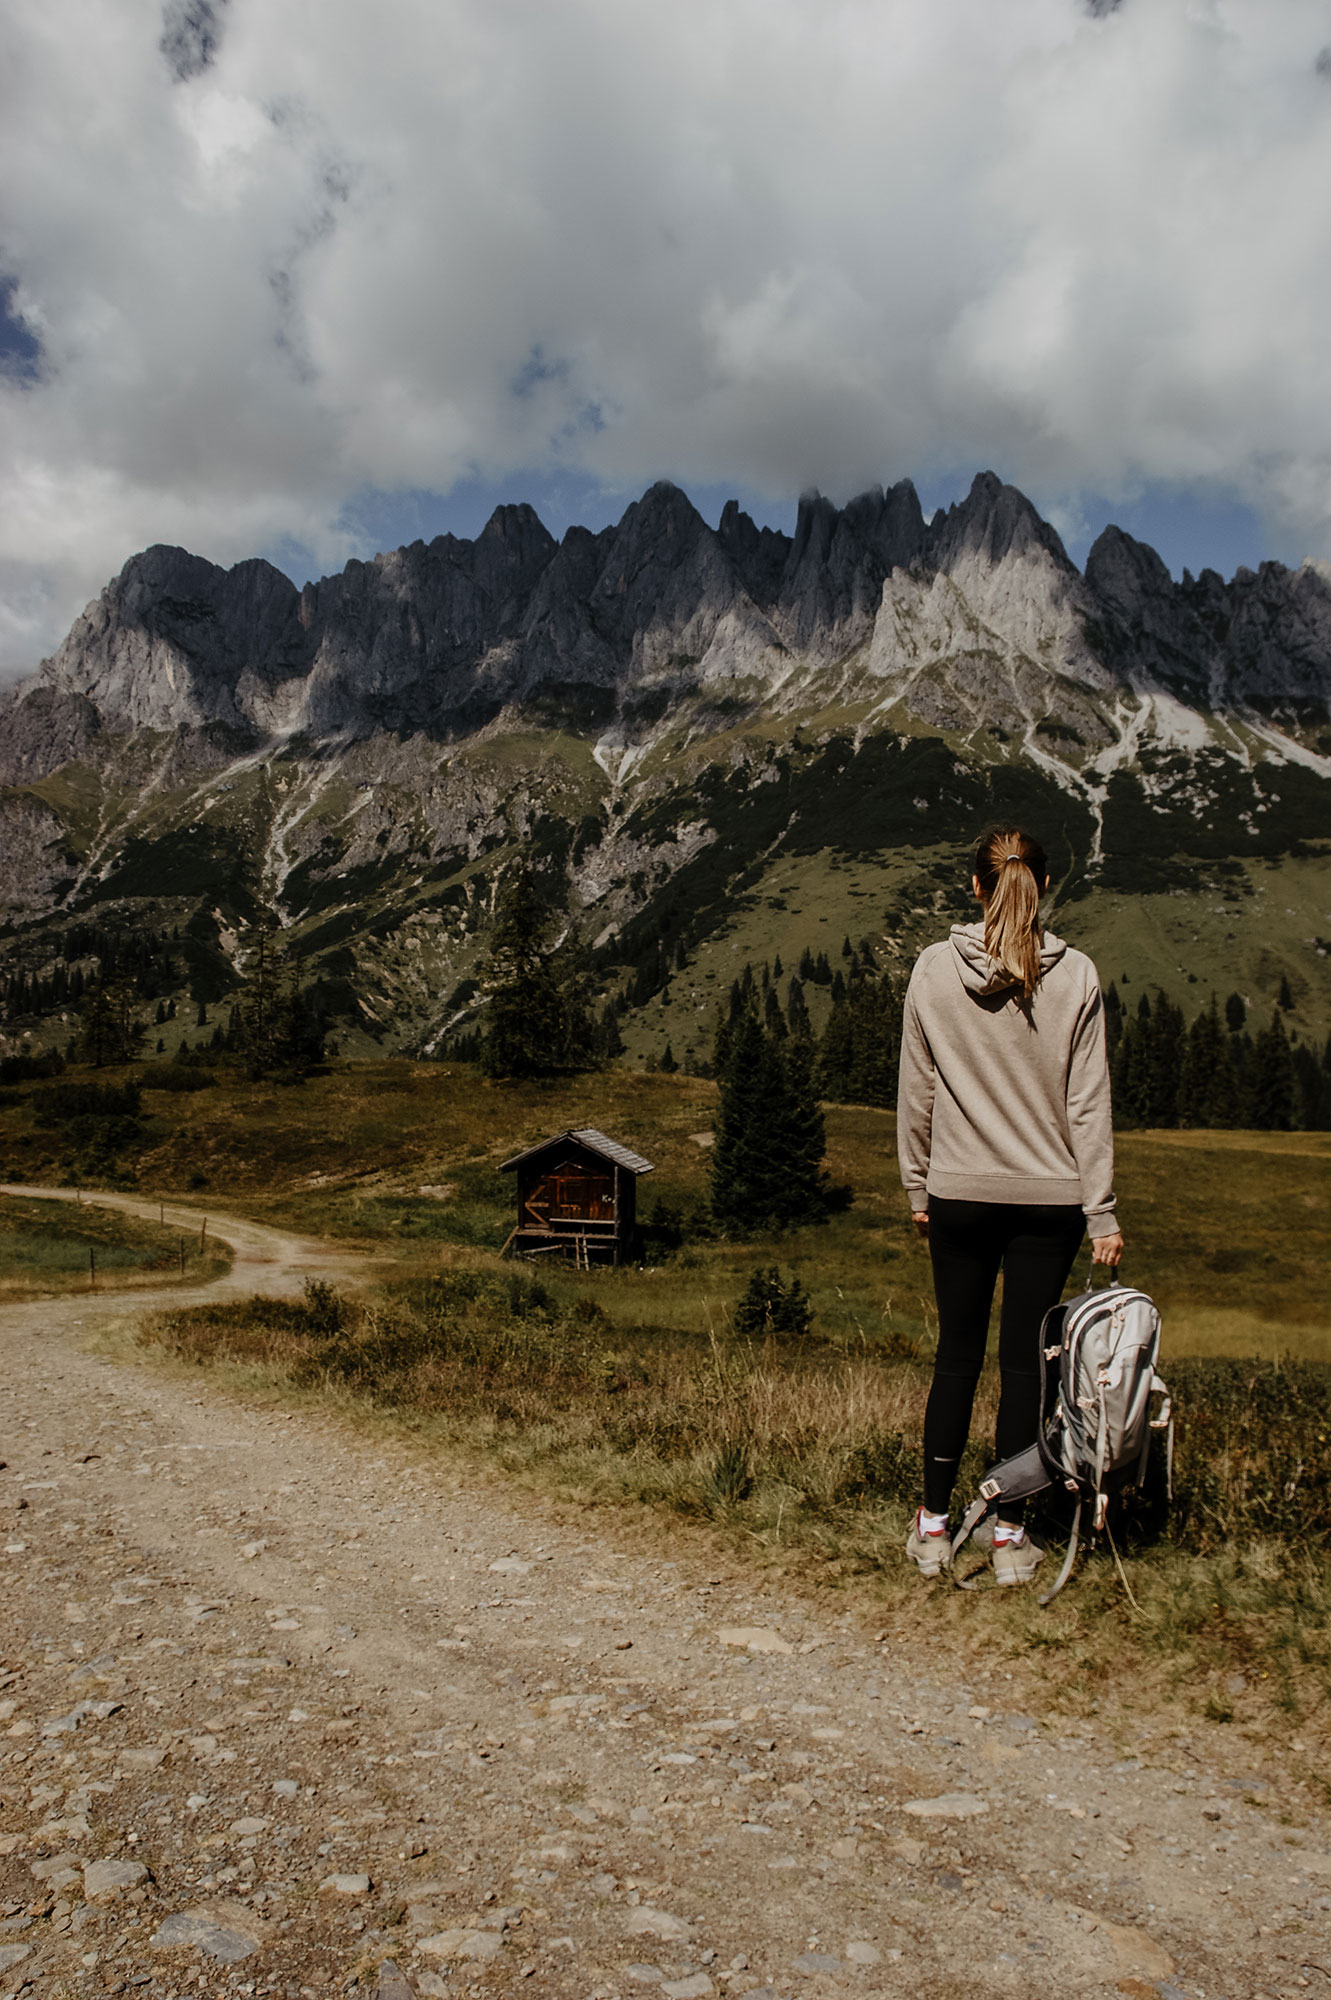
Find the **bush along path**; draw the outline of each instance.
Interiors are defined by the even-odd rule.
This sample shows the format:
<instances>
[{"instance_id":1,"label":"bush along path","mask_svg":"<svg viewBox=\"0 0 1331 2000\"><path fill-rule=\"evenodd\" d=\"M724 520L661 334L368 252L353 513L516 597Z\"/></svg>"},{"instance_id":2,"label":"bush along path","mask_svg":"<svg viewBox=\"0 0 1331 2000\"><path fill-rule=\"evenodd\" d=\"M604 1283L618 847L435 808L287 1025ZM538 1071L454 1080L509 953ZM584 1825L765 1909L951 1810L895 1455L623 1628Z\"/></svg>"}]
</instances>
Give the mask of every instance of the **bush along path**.
<instances>
[{"instance_id":1,"label":"bush along path","mask_svg":"<svg viewBox=\"0 0 1331 2000\"><path fill-rule=\"evenodd\" d=\"M1306 1786L1233 1732L1159 1711L1108 1685L1102 1712L1071 1718L1057 1686L941 1637L902 1636L885 1649L865 1608L738 1565L704 1532L562 1510L327 1414L244 1399L197 1372L168 1375L85 1352L91 1307L64 1301L0 1313L6 1385L0 1492L5 1508L0 1794L0 1994L272 1994L302 2000L358 1986L385 1999L529 1990L570 1996L925 1995L937 2000L1046 1991L1242 2000L1303 1992L1328 1976L1331 1839ZM300 1274L277 1259L270 1274L290 1291Z\"/></svg>"}]
</instances>

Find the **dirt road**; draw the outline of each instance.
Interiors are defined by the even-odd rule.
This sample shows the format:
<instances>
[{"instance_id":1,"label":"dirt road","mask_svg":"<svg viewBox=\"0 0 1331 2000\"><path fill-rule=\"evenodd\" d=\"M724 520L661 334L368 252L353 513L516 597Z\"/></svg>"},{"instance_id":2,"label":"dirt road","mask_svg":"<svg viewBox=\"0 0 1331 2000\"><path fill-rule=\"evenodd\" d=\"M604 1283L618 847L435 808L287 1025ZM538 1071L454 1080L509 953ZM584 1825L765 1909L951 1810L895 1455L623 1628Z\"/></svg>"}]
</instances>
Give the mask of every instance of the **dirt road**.
<instances>
[{"instance_id":1,"label":"dirt road","mask_svg":"<svg viewBox=\"0 0 1331 2000\"><path fill-rule=\"evenodd\" d=\"M830 1597L745 1571L701 1536L554 1507L328 1417L233 1397L208 1380L82 1351L95 1324L133 1309L127 1297L4 1309L3 1643L0 1683L0 1994L331 1994L359 1980L383 1996L554 1992L571 2000L795 1996L1186 1995L1204 2000L1331 1990L1331 1843L1309 1797L1235 1736L1176 1714L1135 1728L1056 1724L996 1666L969 1678L905 1648L885 1657L871 1626ZM342 1260L263 1229L216 1220L238 1257L214 1292L294 1287Z\"/></svg>"}]
</instances>

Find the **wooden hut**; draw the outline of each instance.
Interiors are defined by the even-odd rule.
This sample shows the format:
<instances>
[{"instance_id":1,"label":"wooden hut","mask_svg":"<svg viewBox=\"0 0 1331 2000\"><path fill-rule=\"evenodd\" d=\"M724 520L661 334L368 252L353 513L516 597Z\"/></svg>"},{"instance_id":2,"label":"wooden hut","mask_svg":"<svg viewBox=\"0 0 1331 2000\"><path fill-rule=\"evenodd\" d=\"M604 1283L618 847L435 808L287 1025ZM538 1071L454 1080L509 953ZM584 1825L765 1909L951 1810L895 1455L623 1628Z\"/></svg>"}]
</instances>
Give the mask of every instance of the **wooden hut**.
<instances>
[{"instance_id":1,"label":"wooden hut","mask_svg":"<svg viewBox=\"0 0 1331 2000\"><path fill-rule=\"evenodd\" d=\"M651 1162L593 1128L569 1129L505 1161L499 1171L517 1173L517 1223L503 1249L528 1257L554 1254L572 1258L583 1269L593 1261L620 1264L632 1255L636 1228L636 1181L654 1169Z\"/></svg>"}]
</instances>

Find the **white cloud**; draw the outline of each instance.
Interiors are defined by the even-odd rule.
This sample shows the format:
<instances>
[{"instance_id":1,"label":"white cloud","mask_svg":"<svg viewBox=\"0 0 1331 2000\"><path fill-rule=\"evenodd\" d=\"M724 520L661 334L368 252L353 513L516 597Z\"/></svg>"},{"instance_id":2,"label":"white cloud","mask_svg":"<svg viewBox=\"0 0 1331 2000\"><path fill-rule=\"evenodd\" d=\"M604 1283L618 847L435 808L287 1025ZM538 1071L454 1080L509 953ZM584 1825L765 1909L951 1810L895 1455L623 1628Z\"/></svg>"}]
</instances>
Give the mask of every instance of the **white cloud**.
<instances>
[{"instance_id":1,"label":"white cloud","mask_svg":"<svg viewBox=\"0 0 1331 2000\"><path fill-rule=\"evenodd\" d=\"M992 463L1052 506L1161 481L1242 494L1311 553L1331 555L1330 321L1331 125L1331 8L1318 0L1132 0L1099 16L1081 0L610 0L169 0L165 21L158 0L10 0L0 32L1 269L44 353L40 379L0 386L0 658L29 664L127 555L150 540L178 541L227 562L292 536L334 565L350 551L340 509L360 487L445 489L461 476L572 464L628 486L662 474L785 495L813 482L839 495L877 479Z\"/></svg>"}]
</instances>

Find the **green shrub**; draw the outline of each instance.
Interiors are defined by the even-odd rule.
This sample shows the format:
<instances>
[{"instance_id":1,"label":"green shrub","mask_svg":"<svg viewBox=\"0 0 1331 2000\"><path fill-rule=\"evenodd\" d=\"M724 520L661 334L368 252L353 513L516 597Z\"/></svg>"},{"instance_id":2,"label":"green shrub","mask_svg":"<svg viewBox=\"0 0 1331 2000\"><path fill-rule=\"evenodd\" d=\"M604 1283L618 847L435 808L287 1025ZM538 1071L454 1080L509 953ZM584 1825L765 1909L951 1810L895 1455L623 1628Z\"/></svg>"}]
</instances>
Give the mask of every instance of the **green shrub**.
<instances>
[{"instance_id":1,"label":"green shrub","mask_svg":"<svg viewBox=\"0 0 1331 2000\"><path fill-rule=\"evenodd\" d=\"M803 1339L810 1333L813 1322L812 1306L796 1274L786 1283L776 1266L756 1269L733 1313L734 1330L744 1338L764 1338L774 1334Z\"/></svg>"},{"instance_id":2,"label":"green shrub","mask_svg":"<svg viewBox=\"0 0 1331 2000\"><path fill-rule=\"evenodd\" d=\"M1272 1538L1331 1547L1331 1365L1313 1362L1204 1357L1175 1361L1167 1370L1175 1408L1174 1499L1162 1522L1168 1539L1200 1553ZM1135 1506L1137 1518L1154 1525L1162 1513L1162 1453L1157 1453L1154 1477Z\"/></svg>"},{"instance_id":3,"label":"green shrub","mask_svg":"<svg viewBox=\"0 0 1331 2000\"><path fill-rule=\"evenodd\" d=\"M130 1081L120 1085L105 1085L70 1083L53 1084L39 1094L35 1104L35 1122L41 1127L52 1128L78 1121L136 1119L141 1109L140 1089L137 1083Z\"/></svg>"},{"instance_id":4,"label":"green shrub","mask_svg":"<svg viewBox=\"0 0 1331 2000\"><path fill-rule=\"evenodd\" d=\"M192 1067L178 1061L151 1065L142 1071L138 1082L142 1089L178 1094L188 1094L215 1087L217 1079L213 1073L204 1069Z\"/></svg>"}]
</instances>

